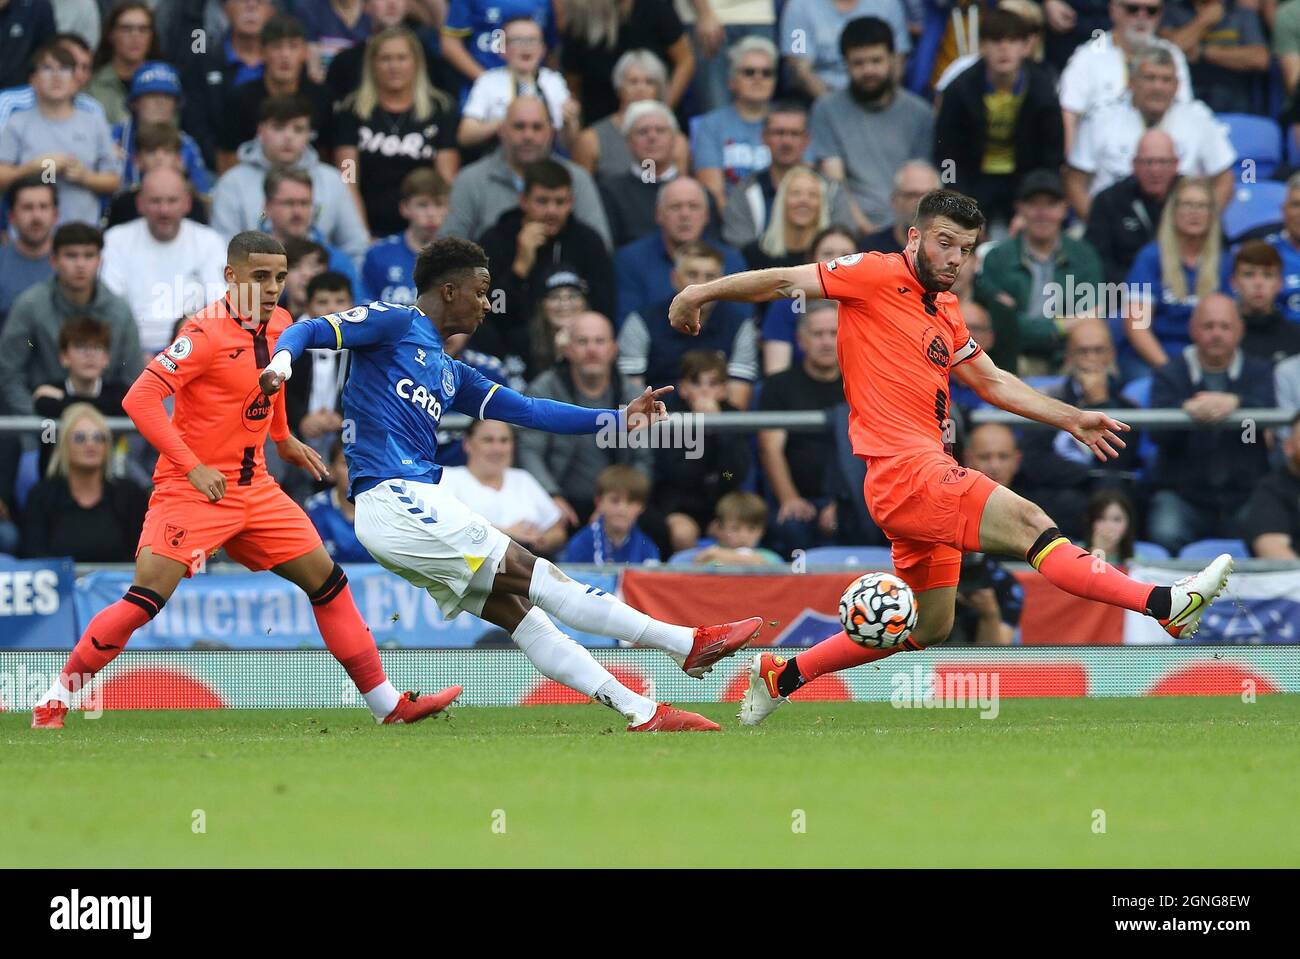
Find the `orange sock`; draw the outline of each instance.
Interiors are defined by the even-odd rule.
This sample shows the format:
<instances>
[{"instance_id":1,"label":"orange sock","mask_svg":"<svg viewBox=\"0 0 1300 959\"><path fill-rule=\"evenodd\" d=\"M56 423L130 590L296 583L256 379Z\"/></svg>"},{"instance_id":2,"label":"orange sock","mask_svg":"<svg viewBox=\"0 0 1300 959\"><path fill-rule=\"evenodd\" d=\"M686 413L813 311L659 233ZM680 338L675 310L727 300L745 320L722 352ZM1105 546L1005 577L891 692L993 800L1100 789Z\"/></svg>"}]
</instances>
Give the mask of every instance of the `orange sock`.
<instances>
[{"instance_id":1,"label":"orange sock","mask_svg":"<svg viewBox=\"0 0 1300 959\"><path fill-rule=\"evenodd\" d=\"M826 673L835 672L884 658L904 650L914 650L919 648L909 639L893 648L869 648L856 643L843 631L798 654L790 663L794 664L795 673L791 673L789 666L778 679L778 687L785 696L787 687L795 689Z\"/></svg>"},{"instance_id":2,"label":"orange sock","mask_svg":"<svg viewBox=\"0 0 1300 959\"><path fill-rule=\"evenodd\" d=\"M1143 613L1152 614L1149 604L1156 586L1136 581L1099 558L1072 543L1060 533L1059 529L1053 528L1044 532L1027 554L1027 560L1034 568L1059 588L1074 595Z\"/></svg>"},{"instance_id":3,"label":"orange sock","mask_svg":"<svg viewBox=\"0 0 1300 959\"><path fill-rule=\"evenodd\" d=\"M328 649L341 664L361 693L368 693L385 681L385 673L372 634L360 614L353 599L342 567L336 564L324 584L309 598L318 627Z\"/></svg>"},{"instance_id":4,"label":"orange sock","mask_svg":"<svg viewBox=\"0 0 1300 959\"><path fill-rule=\"evenodd\" d=\"M102 610L92 618L67 660L58 680L65 689L75 693L114 659L126 644L133 632L150 621L164 605L165 600L154 591L133 584L122 598Z\"/></svg>"}]
</instances>

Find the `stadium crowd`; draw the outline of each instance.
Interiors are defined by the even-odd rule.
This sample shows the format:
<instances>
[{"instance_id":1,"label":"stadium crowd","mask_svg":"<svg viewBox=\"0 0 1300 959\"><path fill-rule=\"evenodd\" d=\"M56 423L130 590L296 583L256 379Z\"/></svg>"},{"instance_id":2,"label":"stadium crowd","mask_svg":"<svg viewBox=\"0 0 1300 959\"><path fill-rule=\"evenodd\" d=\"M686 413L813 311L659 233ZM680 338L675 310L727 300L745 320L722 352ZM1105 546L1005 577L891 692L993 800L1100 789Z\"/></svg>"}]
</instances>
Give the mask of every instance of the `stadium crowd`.
<instances>
[{"instance_id":1,"label":"stadium crowd","mask_svg":"<svg viewBox=\"0 0 1300 959\"><path fill-rule=\"evenodd\" d=\"M971 332L997 363L1070 402L1097 408L1181 408L1206 428L1134 435L1120 459L1100 465L1068 434L967 423L979 400L953 381L954 435L962 461L1043 505L1068 535L1120 563L1210 538L1239 538L1258 556L1295 559L1300 538L1300 433L1211 428L1243 408L1300 408L1300 175L1288 162L1299 154L1300 0L775 0L0 0L0 182L6 226L0 251L0 414L37 415L58 426L33 437L0 433L0 552L98 562L132 560L155 453L106 427L144 361L170 344L180 321L222 293L225 244L238 231L262 228L285 243L290 273L283 305L300 319L375 300L412 304L415 252L440 234L476 239L491 259L493 311L472 339L446 348L491 378L531 394L596 408L624 404L646 384L673 384L672 411L828 410L828 432L711 433L693 449L639 447L483 424L443 440L444 477L460 498L535 552L576 562L780 563L810 546L884 544L862 503L863 466L846 446L834 303L716 304L696 339L670 329L666 309L676 290L729 272L901 249L919 197L943 185L977 197L990 226L955 290ZM354 536L341 441L346 354L314 351L300 361L286 389L292 428L331 463L333 480L322 485L268 457L340 561L368 559ZM979 632L1013 622L1015 599L994 567L973 567L968 629Z\"/></svg>"}]
</instances>

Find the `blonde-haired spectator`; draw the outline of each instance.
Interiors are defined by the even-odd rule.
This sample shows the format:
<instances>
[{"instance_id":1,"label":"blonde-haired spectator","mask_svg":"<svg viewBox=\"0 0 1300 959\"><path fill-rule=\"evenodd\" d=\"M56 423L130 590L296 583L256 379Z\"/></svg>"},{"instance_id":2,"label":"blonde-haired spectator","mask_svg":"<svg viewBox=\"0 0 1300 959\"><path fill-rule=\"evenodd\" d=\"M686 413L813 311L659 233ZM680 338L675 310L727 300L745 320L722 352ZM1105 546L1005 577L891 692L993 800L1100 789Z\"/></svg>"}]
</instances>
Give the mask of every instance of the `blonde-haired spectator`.
<instances>
[{"instance_id":1,"label":"blonde-haired spectator","mask_svg":"<svg viewBox=\"0 0 1300 959\"><path fill-rule=\"evenodd\" d=\"M828 184L810 167L800 165L790 170L782 179L773 203L773 213L761 237L744 248L742 252L750 268L757 269L792 266L808 262L811 258L813 241L830 223Z\"/></svg>"}]
</instances>

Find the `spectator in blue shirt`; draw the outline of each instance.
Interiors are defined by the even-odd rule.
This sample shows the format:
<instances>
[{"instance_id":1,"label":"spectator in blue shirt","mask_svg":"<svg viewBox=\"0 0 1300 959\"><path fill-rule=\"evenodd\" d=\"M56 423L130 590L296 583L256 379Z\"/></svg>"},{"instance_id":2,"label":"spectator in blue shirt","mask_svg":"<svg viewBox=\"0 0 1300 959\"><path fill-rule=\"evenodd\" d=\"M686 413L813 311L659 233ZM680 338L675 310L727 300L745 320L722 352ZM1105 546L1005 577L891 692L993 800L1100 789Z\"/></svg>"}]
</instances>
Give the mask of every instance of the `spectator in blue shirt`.
<instances>
[{"instance_id":1,"label":"spectator in blue shirt","mask_svg":"<svg viewBox=\"0 0 1300 959\"><path fill-rule=\"evenodd\" d=\"M720 210L726 205L727 192L748 174L767 168L770 162L770 150L763 141L764 121L775 90L778 55L775 45L769 39L751 36L741 40L728 51L730 66L729 86L733 94L733 102L695 118L691 125L691 146L694 174L705 187L711 191Z\"/></svg>"},{"instance_id":2,"label":"spectator in blue shirt","mask_svg":"<svg viewBox=\"0 0 1300 959\"><path fill-rule=\"evenodd\" d=\"M798 301L794 299L779 299L767 306L762 325L762 363L764 375L769 376L781 372L802 359L802 351L798 344L797 329L799 314L795 311ZM842 226L832 225L821 231L813 240L811 262L825 263L858 251L857 240L851 231Z\"/></svg>"},{"instance_id":3,"label":"spectator in blue shirt","mask_svg":"<svg viewBox=\"0 0 1300 959\"><path fill-rule=\"evenodd\" d=\"M723 274L743 272L748 268L742 255L732 247L715 241L710 235L708 194L697 180L685 176L678 176L660 188L656 205L656 219L659 229L618 249L614 262L617 285L617 326L631 312L647 304L671 297L675 292L671 278L676 251L685 245L704 239L721 252L724 258Z\"/></svg>"},{"instance_id":4,"label":"spectator in blue shirt","mask_svg":"<svg viewBox=\"0 0 1300 959\"><path fill-rule=\"evenodd\" d=\"M668 322L668 308L673 295L690 285L711 282L724 274L722 252L705 243L695 242L678 248L671 277L672 289L667 297L628 315L618 336L618 369L636 385L675 383L680 372L682 358L688 351L705 349L721 352L727 357L727 400L738 410L748 409L754 383L759 377L758 333L750 304L720 301L706 305L701 312L699 332L693 336L677 331Z\"/></svg>"},{"instance_id":5,"label":"spectator in blue shirt","mask_svg":"<svg viewBox=\"0 0 1300 959\"><path fill-rule=\"evenodd\" d=\"M645 510L650 490L650 480L646 475L629 465L617 464L604 469L597 478L597 493L592 521L572 536L560 558L565 562L576 563L607 564L640 563L660 560L660 550L638 525L637 520Z\"/></svg>"},{"instance_id":6,"label":"spectator in blue shirt","mask_svg":"<svg viewBox=\"0 0 1300 959\"><path fill-rule=\"evenodd\" d=\"M1127 382L1163 366L1190 344L1189 321L1198 300L1221 289L1221 238L1218 213L1210 180L1185 177L1174 186L1163 212L1155 241L1140 249L1128 276L1126 329L1129 348L1120 355L1121 377Z\"/></svg>"},{"instance_id":7,"label":"spectator in blue shirt","mask_svg":"<svg viewBox=\"0 0 1300 959\"><path fill-rule=\"evenodd\" d=\"M137 132L141 125L163 123L178 129L182 89L179 77L174 67L162 61L150 61L141 65L133 76L129 96L130 116L112 127L113 140L123 153L122 189L131 189L139 186L142 175L135 162ZM205 196L211 191L212 181L198 144L188 134L180 131L180 153L185 175L191 186L199 194Z\"/></svg>"},{"instance_id":8,"label":"spectator in blue shirt","mask_svg":"<svg viewBox=\"0 0 1300 959\"><path fill-rule=\"evenodd\" d=\"M379 240L367 251L362 268L361 285L364 300L377 300L404 305L414 305L417 292L413 280L413 270L418 252L433 241L446 218L449 208L450 187L444 178L432 167L422 167L407 174L402 180L399 213L408 224L404 231Z\"/></svg>"},{"instance_id":9,"label":"spectator in blue shirt","mask_svg":"<svg viewBox=\"0 0 1300 959\"><path fill-rule=\"evenodd\" d=\"M558 32L551 0L450 0L445 23L441 35L443 57L465 78L465 88L487 70L505 65L503 27L506 22L521 17L531 17L543 28L545 44L550 50L558 49Z\"/></svg>"},{"instance_id":10,"label":"spectator in blue shirt","mask_svg":"<svg viewBox=\"0 0 1300 959\"><path fill-rule=\"evenodd\" d=\"M341 441L336 439L330 449L328 464L333 485L329 489L316 493L306 501L305 509L331 557L340 562L373 562L371 556L359 542L354 529L355 505L346 498L349 479L348 468Z\"/></svg>"},{"instance_id":11,"label":"spectator in blue shirt","mask_svg":"<svg viewBox=\"0 0 1300 959\"><path fill-rule=\"evenodd\" d=\"M372 26L370 18L365 11L363 0L295 0L294 13L306 28L307 36L323 68L327 69L335 56L342 51L364 42L371 33Z\"/></svg>"}]
</instances>

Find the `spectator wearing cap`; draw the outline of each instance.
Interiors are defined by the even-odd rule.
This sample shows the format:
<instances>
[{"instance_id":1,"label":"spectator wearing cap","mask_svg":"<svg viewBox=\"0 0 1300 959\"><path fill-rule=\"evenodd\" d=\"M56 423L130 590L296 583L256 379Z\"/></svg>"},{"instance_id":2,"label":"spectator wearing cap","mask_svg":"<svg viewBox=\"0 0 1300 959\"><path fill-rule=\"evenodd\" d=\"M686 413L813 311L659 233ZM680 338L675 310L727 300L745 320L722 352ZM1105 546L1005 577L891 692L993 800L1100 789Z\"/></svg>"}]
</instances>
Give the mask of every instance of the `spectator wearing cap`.
<instances>
[{"instance_id":1,"label":"spectator wearing cap","mask_svg":"<svg viewBox=\"0 0 1300 959\"><path fill-rule=\"evenodd\" d=\"M207 39L207 47L201 52L187 55L181 62L182 83L186 93L182 125L198 142L210 168L216 169L216 148L225 110L233 90L239 85L258 79L263 71L261 32L276 10L272 0L222 0L221 9L223 24L214 29L210 18L199 25ZM163 41L166 49L182 49L172 44L179 40L188 48L191 43L191 31L186 30L181 37ZM166 37L169 31L160 30Z\"/></svg>"},{"instance_id":2,"label":"spectator wearing cap","mask_svg":"<svg viewBox=\"0 0 1300 959\"><path fill-rule=\"evenodd\" d=\"M1029 170L1057 170L1064 160L1062 119L1052 71L1030 59L1033 32L1029 24L1012 12L996 8L983 13L978 28L985 55L946 88L935 126L934 161L938 167L952 169L957 179L950 186L975 198L990 224L1010 223L1018 182Z\"/></svg>"},{"instance_id":3,"label":"spectator wearing cap","mask_svg":"<svg viewBox=\"0 0 1300 959\"><path fill-rule=\"evenodd\" d=\"M53 170L59 193L60 222L99 223L101 198L111 195L120 186L120 167L108 127L102 116L76 109L73 102L76 89L74 56L55 40L43 46L31 60L31 82L36 95L36 109L14 113L0 131L0 190L7 190L15 180L34 175L47 175Z\"/></svg>"},{"instance_id":4,"label":"spectator wearing cap","mask_svg":"<svg viewBox=\"0 0 1300 959\"><path fill-rule=\"evenodd\" d=\"M572 527L583 524L590 518L597 492L597 477L609 466L626 463L648 477L653 471L653 451L647 447L600 442L597 434L568 435L532 430L518 431L519 465L534 476L564 514ZM564 402L592 409L612 409L628 404L641 390L620 373L616 365L618 348L610 320L597 312L587 311L574 316L568 324L568 334L560 361L532 381L527 390L530 396Z\"/></svg>"},{"instance_id":5,"label":"spectator wearing cap","mask_svg":"<svg viewBox=\"0 0 1300 959\"><path fill-rule=\"evenodd\" d=\"M554 366L563 358L574 317L589 311L587 282L584 278L569 268L562 266L548 274L543 282L543 292L530 323L530 346L524 373L525 380L522 391L527 389L527 384Z\"/></svg>"},{"instance_id":6,"label":"spectator wearing cap","mask_svg":"<svg viewBox=\"0 0 1300 959\"><path fill-rule=\"evenodd\" d=\"M257 138L242 145L238 151L239 162L219 177L212 193L212 226L227 240L241 231L259 229L263 220L265 178L273 167L294 168L307 171L313 183L313 225L325 241L341 249L359 265L370 244L369 234L350 192L337 169L321 161L318 153L310 144L310 125L313 108L309 100L301 96L276 97L263 101Z\"/></svg>"},{"instance_id":7,"label":"spectator wearing cap","mask_svg":"<svg viewBox=\"0 0 1300 959\"><path fill-rule=\"evenodd\" d=\"M242 144L256 138L261 104L270 97L302 95L311 102L313 109L311 120L312 142L318 152L325 153L332 147L331 134L333 103L326 87L310 79L308 64L310 53L304 24L293 16L277 15L268 20L260 35L264 66L261 77L235 86L230 93L217 139L217 173L223 173L237 162L237 151Z\"/></svg>"},{"instance_id":8,"label":"spectator wearing cap","mask_svg":"<svg viewBox=\"0 0 1300 959\"><path fill-rule=\"evenodd\" d=\"M111 348L106 380L132 382L143 368L139 333L129 304L98 280L104 238L97 229L81 222L62 225L54 233L51 260L55 275L18 296L0 333L0 395L10 414L32 414L32 391L42 384L59 381L65 376L59 358L59 336L65 322L73 317L92 316L109 329Z\"/></svg>"},{"instance_id":9,"label":"spectator wearing cap","mask_svg":"<svg viewBox=\"0 0 1300 959\"><path fill-rule=\"evenodd\" d=\"M656 203L660 188L677 177L680 172L673 159L673 147L678 130L676 117L664 104L651 100L631 104L624 113L623 127L632 163L618 174L600 176L598 182L616 248L654 233ZM711 195L708 199L711 212L716 206Z\"/></svg>"},{"instance_id":10,"label":"spectator wearing cap","mask_svg":"<svg viewBox=\"0 0 1300 959\"><path fill-rule=\"evenodd\" d=\"M1063 301L1071 288L1079 298L1090 290L1095 298L1103 278L1101 263L1094 249L1085 241L1072 238L1061 231L1069 210L1060 178L1054 171L1040 170L1023 177L1014 212L1025 225L1016 236L996 244L985 256L976 284L976 299L991 313L997 342L991 358L1005 369L1018 370L1021 375L1055 374L1068 326L1059 318L1074 316L1075 304Z\"/></svg>"},{"instance_id":11,"label":"spectator wearing cap","mask_svg":"<svg viewBox=\"0 0 1300 959\"><path fill-rule=\"evenodd\" d=\"M457 236L477 240L508 211L518 206L524 168L535 161L550 158L564 166L570 174L574 199L573 212L579 220L596 231L608 249L612 248L609 223L595 183L585 169L553 153L554 131L545 101L533 96L519 96L512 100L498 134L501 145L490 154L464 167L457 175L452 185L450 212L440 231L440 236Z\"/></svg>"},{"instance_id":12,"label":"spectator wearing cap","mask_svg":"<svg viewBox=\"0 0 1300 959\"><path fill-rule=\"evenodd\" d=\"M103 105L109 124L117 124L127 119L130 113L129 104L130 88L136 72L146 61L163 59L157 41L153 9L143 0L125 0L114 5L107 15L104 25L104 40L94 55L91 78L86 91Z\"/></svg>"},{"instance_id":13,"label":"spectator wearing cap","mask_svg":"<svg viewBox=\"0 0 1300 959\"><path fill-rule=\"evenodd\" d=\"M193 200L183 174L164 167L152 170L142 181L137 201L140 218L105 231L101 277L108 289L129 301L144 349L151 353L163 350L172 341L172 328L176 318L197 311L223 294L226 243L214 230L186 218Z\"/></svg>"},{"instance_id":14,"label":"spectator wearing cap","mask_svg":"<svg viewBox=\"0 0 1300 959\"><path fill-rule=\"evenodd\" d=\"M130 114L112 128L113 139L124 157L122 177L124 189L138 187L142 173L135 163L138 130L141 125L164 124L178 130L182 168L191 185L198 194L206 196L212 188L211 178L198 145L188 134L179 130L180 107L183 98L179 75L170 64L160 61L150 61L141 65L133 76L130 87Z\"/></svg>"},{"instance_id":15,"label":"spectator wearing cap","mask_svg":"<svg viewBox=\"0 0 1300 959\"><path fill-rule=\"evenodd\" d=\"M34 176L14 182L5 198L13 240L0 247L0 328L17 297L30 287L47 279L54 273L50 261L53 234L57 218L57 191L54 185Z\"/></svg>"},{"instance_id":16,"label":"spectator wearing cap","mask_svg":"<svg viewBox=\"0 0 1300 959\"><path fill-rule=\"evenodd\" d=\"M361 271L362 294L364 298L403 305L414 305L417 294L413 278L416 257L421 250L434 240L448 213L450 187L437 171L428 166L412 171L402 179L399 212L407 225L405 230L378 241L368 249Z\"/></svg>"},{"instance_id":17,"label":"spectator wearing cap","mask_svg":"<svg viewBox=\"0 0 1300 959\"><path fill-rule=\"evenodd\" d=\"M56 24L50 0L12 0L0 7L0 89L15 87L24 82L28 63L34 52L50 41L56 33Z\"/></svg>"},{"instance_id":18,"label":"spectator wearing cap","mask_svg":"<svg viewBox=\"0 0 1300 959\"><path fill-rule=\"evenodd\" d=\"M586 297L591 309L608 316L616 306L613 264L597 231L574 216L574 188L570 169L553 159L540 159L526 166L517 208L506 211L479 241L488 255L494 290L488 295L503 304L503 311L490 313L475 340L475 348L507 360L507 368L527 363L530 347L530 325L547 276L562 265L577 271L587 279Z\"/></svg>"},{"instance_id":19,"label":"spectator wearing cap","mask_svg":"<svg viewBox=\"0 0 1300 959\"><path fill-rule=\"evenodd\" d=\"M1107 282L1120 283L1125 280L1139 250L1154 239L1166 201L1178 175L1178 158L1173 140L1165 130L1153 129L1142 135L1133 159L1132 174L1104 189L1093 199L1085 236L1101 257Z\"/></svg>"}]
</instances>

